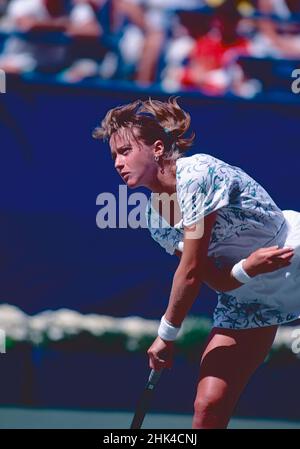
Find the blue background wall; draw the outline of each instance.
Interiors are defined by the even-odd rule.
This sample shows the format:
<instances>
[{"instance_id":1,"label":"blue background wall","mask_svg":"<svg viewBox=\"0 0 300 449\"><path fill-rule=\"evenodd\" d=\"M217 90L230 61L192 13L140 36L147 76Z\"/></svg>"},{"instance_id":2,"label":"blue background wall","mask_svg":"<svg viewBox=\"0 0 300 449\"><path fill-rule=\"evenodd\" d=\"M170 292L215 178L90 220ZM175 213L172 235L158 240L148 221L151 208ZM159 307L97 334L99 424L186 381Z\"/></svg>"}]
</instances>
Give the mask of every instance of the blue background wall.
<instances>
[{"instance_id":1,"label":"blue background wall","mask_svg":"<svg viewBox=\"0 0 300 449\"><path fill-rule=\"evenodd\" d=\"M96 196L102 192L117 192L122 181L114 171L108 146L92 139L91 133L109 108L137 99L137 93L112 92L99 89L33 86L16 83L8 85L7 94L1 95L0 112L0 224L0 300L14 304L31 314L50 308L66 307L84 312L94 312L116 316L137 315L157 319L165 309L177 260L167 254L153 241L146 229L122 229L102 230L96 227L96 215L100 207L96 205ZM210 153L234 165L240 166L263 185L281 208L300 210L298 181L300 163L299 140L300 103L249 102L231 99L211 99L189 96L181 98L181 105L192 114L192 125L197 134L197 140L192 152ZM195 313L212 313L216 295L204 287L192 310Z\"/></svg>"}]
</instances>

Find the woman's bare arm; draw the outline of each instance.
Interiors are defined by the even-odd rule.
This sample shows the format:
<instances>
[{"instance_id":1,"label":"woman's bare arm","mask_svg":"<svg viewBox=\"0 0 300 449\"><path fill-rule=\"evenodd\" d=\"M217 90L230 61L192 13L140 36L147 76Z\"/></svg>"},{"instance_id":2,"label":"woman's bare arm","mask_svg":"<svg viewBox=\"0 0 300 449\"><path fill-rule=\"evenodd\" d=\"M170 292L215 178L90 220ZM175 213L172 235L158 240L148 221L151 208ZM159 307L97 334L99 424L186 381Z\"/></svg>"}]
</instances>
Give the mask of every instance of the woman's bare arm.
<instances>
[{"instance_id":1,"label":"woman's bare arm","mask_svg":"<svg viewBox=\"0 0 300 449\"><path fill-rule=\"evenodd\" d=\"M291 248L279 248L277 246L266 248L261 248L251 253L244 262L243 267L249 276L254 277L257 275L275 271L284 267L290 265L290 261L294 254L294 250ZM217 291L224 292L236 289L243 285L243 284L236 280L231 273L232 266L226 266L220 269L215 265L213 257L206 257L205 266L203 271L204 275L204 281L208 286ZM175 251L175 254L180 258L182 253L179 251Z\"/></svg>"},{"instance_id":2,"label":"woman's bare arm","mask_svg":"<svg viewBox=\"0 0 300 449\"><path fill-rule=\"evenodd\" d=\"M214 262L214 258L210 257L207 257L205 263L204 269L203 271L204 275L203 279L204 283L214 290L219 291L226 291L232 290L238 288L243 285L243 284L238 281L231 275L232 266L224 267L221 269L217 268ZM182 255L181 251L176 250L175 253L180 259Z\"/></svg>"},{"instance_id":3,"label":"woman's bare arm","mask_svg":"<svg viewBox=\"0 0 300 449\"><path fill-rule=\"evenodd\" d=\"M204 267L211 235L211 231L216 219L216 213L213 212L192 226L184 227L184 250L180 262L174 275L168 306L165 315L165 319L174 325L175 327L180 326L196 298L200 289L204 276Z\"/></svg>"}]
</instances>

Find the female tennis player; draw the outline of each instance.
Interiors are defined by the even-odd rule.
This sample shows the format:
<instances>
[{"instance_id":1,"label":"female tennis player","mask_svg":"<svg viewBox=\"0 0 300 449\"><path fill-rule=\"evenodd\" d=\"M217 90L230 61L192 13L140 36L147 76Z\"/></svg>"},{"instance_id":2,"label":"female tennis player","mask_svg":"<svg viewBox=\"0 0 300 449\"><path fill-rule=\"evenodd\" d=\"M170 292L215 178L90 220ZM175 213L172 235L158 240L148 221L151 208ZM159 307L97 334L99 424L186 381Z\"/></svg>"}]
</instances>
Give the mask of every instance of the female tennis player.
<instances>
[{"instance_id":1,"label":"female tennis player","mask_svg":"<svg viewBox=\"0 0 300 449\"><path fill-rule=\"evenodd\" d=\"M174 342L181 325L197 296L202 283L206 283L218 292L218 302L214 312L214 324L201 359L200 373L194 405L193 428L226 428L241 393L256 368L263 362L271 347L278 325L297 319L300 315L300 213L293 211L281 211L261 185L239 168L228 164L210 155L202 153L186 156L186 151L192 144L195 135L185 136L190 126L190 116L178 105L176 97L164 102L155 100L139 101L110 110L100 125L94 132L94 138L108 139L115 168L129 188L146 187L151 190L147 211L147 223L152 236L168 253L179 255L180 261L174 275L168 305L158 330L158 336L148 351L150 367L156 370L172 366ZM167 214L166 199L173 197L173 206Z\"/></svg>"}]
</instances>

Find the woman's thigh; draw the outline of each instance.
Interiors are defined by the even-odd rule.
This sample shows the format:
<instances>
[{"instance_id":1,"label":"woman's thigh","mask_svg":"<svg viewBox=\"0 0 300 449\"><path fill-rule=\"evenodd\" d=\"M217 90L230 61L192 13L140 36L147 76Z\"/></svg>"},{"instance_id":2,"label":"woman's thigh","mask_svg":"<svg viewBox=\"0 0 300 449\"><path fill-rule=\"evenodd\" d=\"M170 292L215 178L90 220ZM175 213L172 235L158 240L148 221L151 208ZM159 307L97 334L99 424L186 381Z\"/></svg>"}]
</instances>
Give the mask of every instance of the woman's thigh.
<instances>
[{"instance_id":1,"label":"woman's thigh","mask_svg":"<svg viewBox=\"0 0 300 449\"><path fill-rule=\"evenodd\" d=\"M230 417L242 391L248 382L250 377L259 365L263 362L271 347L277 331L277 326L270 326L262 328L236 330L217 328L213 328L209 337L208 342L201 359L200 374L195 403L195 412L198 411L201 415L201 410L219 409L220 420L225 420L226 424Z\"/></svg>"}]
</instances>

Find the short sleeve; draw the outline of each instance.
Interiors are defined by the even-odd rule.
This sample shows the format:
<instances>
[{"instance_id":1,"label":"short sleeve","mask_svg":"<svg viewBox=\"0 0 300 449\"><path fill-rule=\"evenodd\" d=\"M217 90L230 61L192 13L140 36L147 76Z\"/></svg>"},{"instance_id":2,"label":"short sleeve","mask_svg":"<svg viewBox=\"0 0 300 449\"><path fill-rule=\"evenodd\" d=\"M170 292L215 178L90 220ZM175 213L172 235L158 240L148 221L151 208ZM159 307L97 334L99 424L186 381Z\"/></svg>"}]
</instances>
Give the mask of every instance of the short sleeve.
<instances>
[{"instance_id":1,"label":"short sleeve","mask_svg":"<svg viewBox=\"0 0 300 449\"><path fill-rule=\"evenodd\" d=\"M210 213L228 205L230 201L230 193L235 183L229 170L227 169L226 164L219 164L215 158L211 157L205 158L198 158L188 165L184 164L178 171L177 180L177 194L182 215L184 226L191 226Z\"/></svg>"}]
</instances>

